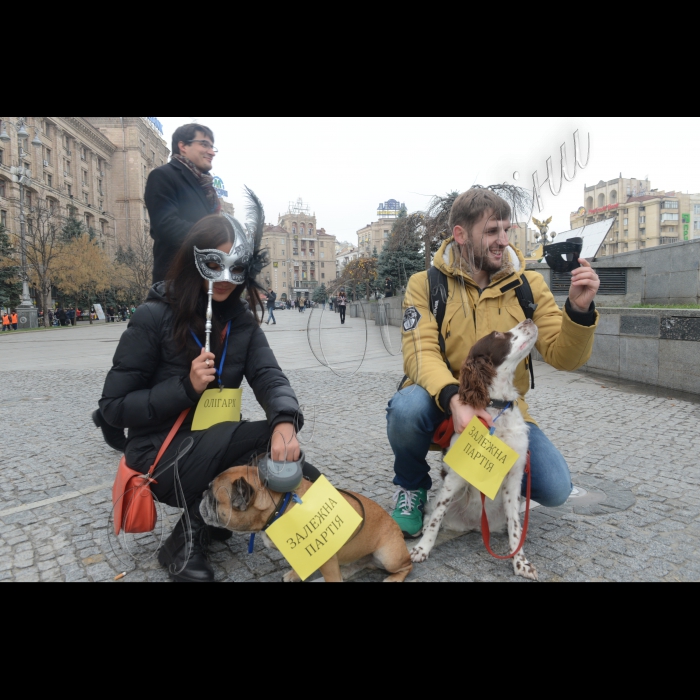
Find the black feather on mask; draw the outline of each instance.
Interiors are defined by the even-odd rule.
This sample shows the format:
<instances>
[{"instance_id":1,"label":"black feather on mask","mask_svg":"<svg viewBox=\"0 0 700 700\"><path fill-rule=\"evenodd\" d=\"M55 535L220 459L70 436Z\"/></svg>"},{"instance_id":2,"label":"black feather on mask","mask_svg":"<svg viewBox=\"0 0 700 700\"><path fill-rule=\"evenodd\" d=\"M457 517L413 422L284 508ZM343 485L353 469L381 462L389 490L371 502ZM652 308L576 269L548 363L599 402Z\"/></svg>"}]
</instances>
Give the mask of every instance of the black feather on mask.
<instances>
[{"instance_id":1,"label":"black feather on mask","mask_svg":"<svg viewBox=\"0 0 700 700\"><path fill-rule=\"evenodd\" d=\"M248 231L248 237L252 244L253 253L248 269L248 276L251 282L259 289L264 292L266 291L257 281L257 277L261 274L262 270L270 264L270 255L267 249L263 250L262 245L265 223L265 213L264 208L259 199L251 189L246 186L245 190L248 201L247 211L248 219L246 226Z\"/></svg>"}]
</instances>

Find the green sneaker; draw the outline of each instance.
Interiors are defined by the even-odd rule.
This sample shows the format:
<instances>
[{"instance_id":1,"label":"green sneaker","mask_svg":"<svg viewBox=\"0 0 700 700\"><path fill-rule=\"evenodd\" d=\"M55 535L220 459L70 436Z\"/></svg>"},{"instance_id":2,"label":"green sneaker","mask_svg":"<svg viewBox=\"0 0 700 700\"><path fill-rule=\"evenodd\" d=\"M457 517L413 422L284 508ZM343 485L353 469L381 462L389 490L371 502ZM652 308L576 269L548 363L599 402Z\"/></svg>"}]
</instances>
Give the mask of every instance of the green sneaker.
<instances>
[{"instance_id":1,"label":"green sneaker","mask_svg":"<svg viewBox=\"0 0 700 700\"><path fill-rule=\"evenodd\" d=\"M417 491L408 491L404 489L399 489L394 500L398 504L392 516L394 520L398 524L406 539L417 539L422 534L423 528L425 507L428 501L427 491L424 488Z\"/></svg>"}]
</instances>

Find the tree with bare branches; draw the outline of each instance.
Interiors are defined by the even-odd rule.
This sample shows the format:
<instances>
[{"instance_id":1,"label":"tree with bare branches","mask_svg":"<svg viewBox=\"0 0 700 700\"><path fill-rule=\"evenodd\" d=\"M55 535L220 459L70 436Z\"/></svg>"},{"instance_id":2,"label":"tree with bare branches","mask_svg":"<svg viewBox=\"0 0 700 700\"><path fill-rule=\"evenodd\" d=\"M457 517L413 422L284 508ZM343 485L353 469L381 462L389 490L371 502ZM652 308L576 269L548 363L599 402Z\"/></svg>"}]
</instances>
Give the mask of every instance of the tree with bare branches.
<instances>
[{"instance_id":1,"label":"tree with bare branches","mask_svg":"<svg viewBox=\"0 0 700 700\"><path fill-rule=\"evenodd\" d=\"M151 288L154 265L153 246L151 239L145 235L136 237L135 244L126 249L119 248L116 259L115 278L117 289L125 291L132 301L137 300L141 301L145 300Z\"/></svg>"},{"instance_id":2,"label":"tree with bare branches","mask_svg":"<svg viewBox=\"0 0 700 700\"><path fill-rule=\"evenodd\" d=\"M49 327L48 311L54 272L62 263L63 252L66 243L63 231L64 217L62 217L58 206L44 200L38 200L35 206L29 210L26 223L24 247L30 280L35 284L39 292L42 308L44 312L43 323L45 327ZM22 240L18 234L11 234L10 243L14 251L16 265L21 265Z\"/></svg>"}]
</instances>

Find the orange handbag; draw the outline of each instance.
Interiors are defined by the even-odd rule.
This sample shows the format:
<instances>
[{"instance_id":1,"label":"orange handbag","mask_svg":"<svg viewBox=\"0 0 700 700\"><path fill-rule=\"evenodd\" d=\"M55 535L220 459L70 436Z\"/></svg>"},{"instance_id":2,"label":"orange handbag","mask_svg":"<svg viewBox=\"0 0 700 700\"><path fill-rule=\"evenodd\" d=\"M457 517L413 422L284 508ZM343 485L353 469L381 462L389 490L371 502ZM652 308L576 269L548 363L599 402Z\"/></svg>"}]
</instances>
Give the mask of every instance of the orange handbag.
<instances>
[{"instance_id":1,"label":"orange handbag","mask_svg":"<svg viewBox=\"0 0 700 700\"><path fill-rule=\"evenodd\" d=\"M145 474L130 469L127 465L125 456L121 460L113 489L114 522L115 534L117 538L122 531L128 534L141 534L151 532L155 529L157 522L157 511L150 484L157 483L152 477L160 461L182 426L190 411L189 409L182 413L167 438L149 472Z\"/></svg>"}]
</instances>

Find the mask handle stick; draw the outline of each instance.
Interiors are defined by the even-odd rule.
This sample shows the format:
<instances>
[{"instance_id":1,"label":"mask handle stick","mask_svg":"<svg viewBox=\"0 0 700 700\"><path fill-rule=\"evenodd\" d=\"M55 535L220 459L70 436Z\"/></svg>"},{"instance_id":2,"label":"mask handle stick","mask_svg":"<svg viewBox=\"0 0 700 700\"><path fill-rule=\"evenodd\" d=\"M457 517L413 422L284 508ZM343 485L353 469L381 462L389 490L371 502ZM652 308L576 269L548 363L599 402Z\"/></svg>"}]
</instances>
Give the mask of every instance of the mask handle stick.
<instances>
[{"instance_id":1,"label":"mask handle stick","mask_svg":"<svg viewBox=\"0 0 700 700\"><path fill-rule=\"evenodd\" d=\"M213 305L214 285L214 281L210 280L209 282L208 297L208 303L206 319L206 325L205 329L206 333L206 352L211 353L211 338L213 327L212 321L213 317Z\"/></svg>"}]
</instances>

